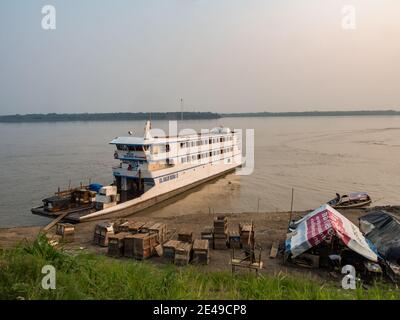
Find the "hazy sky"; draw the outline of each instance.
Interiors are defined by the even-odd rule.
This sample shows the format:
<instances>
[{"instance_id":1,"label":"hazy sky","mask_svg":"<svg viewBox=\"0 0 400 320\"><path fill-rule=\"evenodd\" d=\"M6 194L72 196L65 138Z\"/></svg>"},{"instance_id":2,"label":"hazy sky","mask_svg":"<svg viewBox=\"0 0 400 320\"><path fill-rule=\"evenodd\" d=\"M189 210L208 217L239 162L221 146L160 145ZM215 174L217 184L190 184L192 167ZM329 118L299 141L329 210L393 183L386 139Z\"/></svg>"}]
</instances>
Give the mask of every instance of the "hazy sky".
<instances>
[{"instance_id":1,"label":"hazy sky","mask_svg":"<svg viewBox=\"0 0 400 320\"><path fill-rule=\"evenodd\" d=\"M186 110L225 112L375 109L397 108L400 104L400 1L396 0L171 0L45 0L0 0L0 114L51 112L174 111L179 109L180 97L184 98ZM42 8L46 3L56 7L56 31L46 31L41 28ZM342 29L342 5L354 5L356 9L356 30Z\"/></svg>"}]
</instances>

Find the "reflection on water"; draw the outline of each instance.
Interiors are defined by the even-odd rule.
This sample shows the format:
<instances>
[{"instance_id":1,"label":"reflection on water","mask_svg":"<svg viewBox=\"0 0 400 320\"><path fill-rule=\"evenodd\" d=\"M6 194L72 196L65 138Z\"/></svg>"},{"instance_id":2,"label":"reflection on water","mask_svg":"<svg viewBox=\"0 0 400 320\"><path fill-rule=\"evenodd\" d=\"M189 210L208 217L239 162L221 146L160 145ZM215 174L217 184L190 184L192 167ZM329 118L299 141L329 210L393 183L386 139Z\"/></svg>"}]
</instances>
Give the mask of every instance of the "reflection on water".
<instances>
[{"instance_id":1,"label":"reflection on water","mask_svg":"<svg viewBox=\"0 0 400 320\"><path fill-rule=\"evenodd\" d=\"M194 191L147 210L145 214L155 216L179 215L210 211L226 212L257 211L258 201L260 210L277 211L290 209L291 187L295 188L295 210L314 208L333 197L335 192L364 191L370 192L376 204L400 204L400 167L397 162L400 155L400 117L317 117L312 118L230 118L208 121L185 121L179 125L183 128L193 128L197 130L222 125L238 128L253 128L255 132L255 169L252 175L239 177L231 174L199 188ZM113 157L113 147L107 143L117 135L126 135L130 129L136 135L142 135L144 122L76 122L72 123L0 124L0 182L0 227L39 224L47 223L48 219L32 215L29 208L40 204L41 199L56 191L57 187L67 187L70 179L73 186L89 179L105 184L112 181L111 167L116 163ZM162 121L154 121L152 126L166 130L169 123Z\"/></svg>"}]
</instances>

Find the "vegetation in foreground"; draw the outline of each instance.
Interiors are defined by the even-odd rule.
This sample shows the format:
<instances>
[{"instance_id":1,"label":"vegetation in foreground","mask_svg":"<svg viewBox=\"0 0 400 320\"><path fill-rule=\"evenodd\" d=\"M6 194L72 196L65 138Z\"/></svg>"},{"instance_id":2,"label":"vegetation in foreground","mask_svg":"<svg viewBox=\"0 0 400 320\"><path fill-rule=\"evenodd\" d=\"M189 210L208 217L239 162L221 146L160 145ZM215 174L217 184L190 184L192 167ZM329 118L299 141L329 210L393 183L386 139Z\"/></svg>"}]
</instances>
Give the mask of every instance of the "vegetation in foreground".
<instances>
[{"instance_id":1,"label":"vegetation in foreground","mask_svg":"<svg viewBox=\"0 0 400 320\"><path fill-rule=\"evenodd\" d=\"M360 288L351 291L339 289L331 284L322 285L304 277L296 278L282 274L275 276L263 276L257 277L253 274L242 274L233 276L228 272L204 272L193 266L178 268L172 265L159 267L146 262L139 262L111 259L106 257L89 254L71 255L61 250L54 249L47 241L45 237L41 236L32 244L24 243L11 250L0 250L0 299L400 299L400 291L383 284L377 284L372 288L367 290ZM56 269L56 290L44 290L40 284L44 275L41 273L43 265L53 265Z\"/></svg>"}]
</instances>

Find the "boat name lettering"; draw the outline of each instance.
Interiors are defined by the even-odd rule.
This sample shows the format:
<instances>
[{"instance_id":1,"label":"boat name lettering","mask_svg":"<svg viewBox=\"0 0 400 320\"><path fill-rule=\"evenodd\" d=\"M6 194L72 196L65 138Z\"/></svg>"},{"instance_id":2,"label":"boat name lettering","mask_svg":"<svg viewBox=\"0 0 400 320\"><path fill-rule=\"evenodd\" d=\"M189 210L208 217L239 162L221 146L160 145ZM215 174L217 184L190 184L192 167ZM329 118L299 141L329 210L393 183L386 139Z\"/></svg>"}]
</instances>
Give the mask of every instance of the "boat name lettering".
<instances>
[{"instance_id":1,"label":"boat name lettering","mask_svg":"<svg viewBox=\"0 0 400 320\"><path fill-rule=\"evenodd\" d=\"M160 178L159 181L159 183L161 183L172 180L178 178L178 173L176 173L174 174Z\"/></svg>"}]
</instances>

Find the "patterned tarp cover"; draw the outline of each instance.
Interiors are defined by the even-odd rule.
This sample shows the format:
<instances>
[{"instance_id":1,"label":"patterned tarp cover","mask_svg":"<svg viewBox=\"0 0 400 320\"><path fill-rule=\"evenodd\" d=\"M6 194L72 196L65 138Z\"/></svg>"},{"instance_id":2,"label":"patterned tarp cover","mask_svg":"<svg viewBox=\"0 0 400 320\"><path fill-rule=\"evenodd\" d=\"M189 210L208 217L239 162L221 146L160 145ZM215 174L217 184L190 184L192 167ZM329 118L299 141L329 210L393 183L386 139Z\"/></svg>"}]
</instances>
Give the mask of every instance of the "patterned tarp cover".
<instances>
[{"instance_id":1,"label":"patterned tarp cover","mask_svg":"<svg viewBox=\"0 0 400 320\"><path fill-rule=\"evenodd\" d=\"M291 253L294 258L320 243L330 234L336 234L347 247L363 256L369 260L377 262L378 258L376 250L370 241L363 236L358 227L336 210L328 205L323 205L296 222L296 230L289 234L286 243L286 251Z\"/></svg>"}]
</instances>

